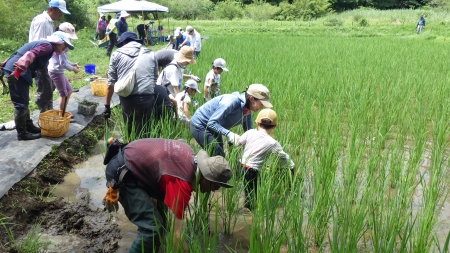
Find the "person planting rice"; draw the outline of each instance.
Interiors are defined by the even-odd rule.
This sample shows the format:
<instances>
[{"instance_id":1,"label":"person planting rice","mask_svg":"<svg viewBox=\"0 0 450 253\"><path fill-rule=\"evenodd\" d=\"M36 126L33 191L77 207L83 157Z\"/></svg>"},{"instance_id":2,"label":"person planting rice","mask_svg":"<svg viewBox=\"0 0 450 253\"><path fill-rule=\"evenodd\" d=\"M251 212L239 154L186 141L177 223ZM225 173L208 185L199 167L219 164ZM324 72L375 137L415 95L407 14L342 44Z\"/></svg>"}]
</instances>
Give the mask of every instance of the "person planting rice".
<instances>
[{"instance_id":1,"label":"person planting rice","mask_svg":"<svg viewBox=\"0 0 450 253\"><path fill-rule=\"evenodd\" d=\"M212 153L212 154L225 156L223 145L222 136L226 136L230 143L236 144L239 139L238 135L229 130L233 127L241 123L245 132L251 128L251 112L256 112L264 107L271 108L272 106L269 100L270 96L269 90L263 84L252 84L242 93L235 92L232 94L226 94L216 97L202 105L199 109L197 109L192 117L190 125L190 131L197 142L202 148Z\"/></svg>"},{"instance_id":2,"label":"person planting rice","mask_svg":"<svg viewBox=\"0 0 450 253\"><path fill-rule=\"evenodd\" d=\"M191 102L191 96L194 96L196 92L201 93L198 89L198 85L196 81L192 79L190 79L185 82L185 86L183 91L177 94L175 98L176 100L178 111L178 116L181 122L190 122L191 118L189 111L189 106Z\"/></svg>"},{"instance_id":3,"label":"person planting rice","mask_svg":"<svg viewBox=\"0 0 450 253\"><path fill-rule=\"evenodd\" d=\"M223 71L228 71L225 60L221 58L218 58L214 60L212 64L212 68L208 73L205 78L204 93L204 97L206 101L208 101L215 97L220 95L220 76Z\"/></svg>"},{"instance_id":4,"label":"person planting rice","mask_svg":"<svg viewBox=\"0 0 450 253\"><path fill-rule=\"evenodd\" d=\"M174 59L166 66L158 76L157 85L161 85L166 87L174 98L179 92L178 86L181 85L181 80L184 78L190 78L200 83L201 79L193 75L188 75L184 74L184 70L188 64L196 64L196 60L194 58L194 50L190 47L181 47L181 50L174 55Z\"/></svg>"},{"instance_id":5,"label":"person planting rice","mask_svg":"<svg viewBox=\"0 0 450 253\"><path fill-rule=\"evenodd\" d=\"M280 144L272 137L273 131L277 125L277 113L271 109L264 109L259 112L256 120L257 128L245 132L239 139L237 143L238 146L244 146L243 156L241 160L241 167L243 168L244 176L245 207L252 211L255 208L254 204L257 197L257 181L258 175L261 170L266 158L273 154L279 159L278 161L280 165L289 165L291 170L294 170L295 165L287 153L284 152Z\"/></svg>"},{"instance_id":6,"label":"person planting rice","mask_svg":"<svg viewBox=\"0 0 450 253\"><path fill-rule=\"evenodd\" d=\"M157 252L164 237L166 226L166 206L162 211L159 204L164 203L171 211L174 216L173 235L174 248L182 247L184 253L189 251L186 243L181 244L180 239L184 212L189 203L192 191L205 193L217 190L221 187L232 188L227 182L232 178L232 173L226 160L221 156L209 157L205 150L200 150L196 155L190 146L184 141L164 139L142 139L130 143L123 147L119 148L118 153L109 160L104 161L107 165L105 172L108 190L103 202L108 211L117 211L120 202L128 219L138 227L138 233L128 252L134 253L149 252Z\"/></svg>"},{"instance_id":7,"label":"person planting rice","mask_svg":"<svg viewBox=\"0 0 450 253\"><path fill-rule=\"evenodd\" d=\"M51 35L45 40L40 40L28 43L19 48L4 64L3 69L7 78L11 100L14 106L14 119L16 126L18 140L32 140L41 138L40 128L33 125L28 107L29 101L29 88L32 84L33 73L44 68L47 69L47 65L53 53L62 54L68 45L61 37Z\"/></svg>"},{"instance_id":8,"label":"person planting rice","mask_svg":"<svg viewBox=\"0 0 450 253\"><path fill-rule=\"evenodd\" d=\"M72 93L72 88L68 80L64 74L64 70L68 70L78 74L79 68L78 64L71 63L68 59L67 55L68 49L73 50L74 48L70 42L69 35L73 38L77 38L75 34L75 30L71 24L67 23L63 23L58 27L69 31L73 31L73 33L67 33L60 31L54 32L50 38L59 38L63 41L66 46L62 54L54 53L49 62L48 68L49 74L55 85L59 93L60 97L59 107L62 112L64 110ZM75 122L75 120L71 119L71 122Z\"/></svg>"},{"instance_id":9,"label":"person planting rice","mask_svg":"<svg viewBox=\"0 0 450 253\"><path fill-rule=\"evenodd\" d=\"M186 39L178 46L181 47L182 47L189 44L190 47L193 48L194 52L194 57L197 58L199 57L201 50L202 43L201 42L201 35L191 26L187 26L186 28L186 32L187 34Z\"/></svg>"}]
</instances>

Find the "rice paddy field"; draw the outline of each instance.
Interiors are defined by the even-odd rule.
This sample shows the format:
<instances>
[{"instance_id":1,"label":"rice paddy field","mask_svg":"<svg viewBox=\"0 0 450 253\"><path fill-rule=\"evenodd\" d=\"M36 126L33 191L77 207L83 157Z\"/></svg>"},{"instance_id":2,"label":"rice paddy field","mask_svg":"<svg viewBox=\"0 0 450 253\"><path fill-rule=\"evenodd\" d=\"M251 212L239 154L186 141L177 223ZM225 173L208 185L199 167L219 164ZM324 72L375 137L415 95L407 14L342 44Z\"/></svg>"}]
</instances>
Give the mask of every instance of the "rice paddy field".
<instances>
[{"instance_id":1,"label":"rice paddy field","mask_svg":"<svg viewBox=\"0 0 450 253\"><path fill-rule=\"evenodd\" d=\"M227 159L235 172L232 189L223 189L213 195L197 195L189 211L191 218L187 223L185 235L193 252L205 252L205 248L217 252L448 252L450 221L448 157L449 137L449 75L447 60L449 56L447 43L418 39L414 37L369 37L258 35L223 36L215 34L204 41L198 64L189 67L193 74L204 77L211 67L211 62L218 57L224 58L230 71L221 75L221 93L241 92L251 83L263 83L271 91L271 101L279 117L279 124L275 130L275 137L294 160L296 173L292 174L286 169L277 168L272 158L267 161L267 169L260 173L257 208L250 213L242 214L243 179L237 164L240 152L237 147L228 147ZM172 128L162 127L161 136L169 138L183 138L199 150L188 130L179 126ZM169 235L166 241L166 251L170 251L171 240ZM196 94L196 100L203 101L201 94ZM240 126L232 131L243 133Z\"/></svg>"},{"instance_id":2,"label":"rice paddy field","mask_svg":"<svg viewBox=\"0 0 450 253\"><path fill-rule=\"evenodd\" d=\"M325 21L291 23L283 28L268 28L272 23L258 23L247 29L248 34L239 28L244 22L199 22L191 24L206 36L197 65L187 66L192 73L204 79L214 59L220 57L226 60L229 71L221 74L221 92L226 93L243 90L252 83L262 83L269 88L279 124L274 132L274 136L296 163L295 174L276 166L275 159L269 159L265 170L260 173L257 208L250 213L242 213L243 179L237 164L240 152L239 148L227 147L227 158L235 173L231 183L236 187L229 189L222 189L214 194L194 195L193 205L189 209L184 236L192 252L413 252L447 252L450 238L449 165L449 123L450 105L449 48L443 28L435 28L446 24L448 15L438 16L442 22L428 28L420 35L415 34L414 23L404 24L413 14L377 12L369 32L363 32L351 22L358 13L343 14L338 17L344 21L344 28L316 28ZM163 123L152 133L153 137L184 139L196 149L200 148L191 137L188 129ZM102 73L107 69L107 62L99 52L89 49L88 53L74 55L73 60L93 61L96 56L98 67ZM171 253L173 245L170 234L166 239L163 251ZM121 129L119 108L115 108L116 127ZM374 28L379 20L393 25ZM202 93L194 97L202 104ZM214 26L226 27L223 33L218 28L214 30ZM233 132L243 133L239 125ZM432 33L433 29L439 30L439 35Z\"/></svg>"},{"instance_id":3,"label":"rice paddy field","mask_svg":"<svg viewBox=\"0 0 450 253\"><path fill-rule=\"evenodd\" d=\"M258 193L258 208L252 212L247 232L249 245L231 245L230 252L248 248L251 252L447 252L450 208L447 199L449 182L448 161L449 76L447 69L448 49L445 43L407 38L348 38L342 37L242 36L237 37L227 36L212 36L204 42L199 64L189 67L198 77L206 74L212 60L218 57L224 58L230 71L222 75L222 93L241 91L250 83L261 83L270 88L272 102L281 122L275 131L275 137L295 161L297 175L270 165L262 173ZM213 220L222 224L220 228L225 234L232 231L243 204L237 201L242 194L242 179L236 167L235 189L222 189L221 196L211 208L216 215ZM190 245L199 245L197 252L201 252L206 242L210 248L217 242L208 236ZM235 164L235 149L229 148L229 164ZM243 131L238 126L235 131ZM189 132L185 136L189 141Z\"/></svg>"}]
</instances>

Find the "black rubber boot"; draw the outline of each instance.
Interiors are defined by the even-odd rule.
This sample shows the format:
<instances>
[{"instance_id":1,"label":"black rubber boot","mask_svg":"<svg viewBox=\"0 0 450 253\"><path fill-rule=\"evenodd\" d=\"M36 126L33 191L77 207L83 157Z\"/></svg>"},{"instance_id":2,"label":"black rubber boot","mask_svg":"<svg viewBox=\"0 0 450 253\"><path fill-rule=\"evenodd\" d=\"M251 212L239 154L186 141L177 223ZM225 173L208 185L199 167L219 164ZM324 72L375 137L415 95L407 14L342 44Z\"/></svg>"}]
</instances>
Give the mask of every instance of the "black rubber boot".
<instances>
[{"instance_id":1,"label":"black rubber boot","mask_svg":"<svg viewBox=\"0 0 450 253\"><path fill-rule=\"evenodd\" d=\"M27 117L26 124L26 131L30 133L39 133L39 134L41 133L41 129L33 124L33 122L31 118L30 117L30 113L28 109L27 110L27 115L26 119Z\"/></svg>"},{"instance_id":2,"label":"black rubber boot","mask_svg":"<svg viewBox=\"0 0 450 253\"><path fill-rule=\"evenodd\" d=\"M25 109L15 109L14 114L15 118L14 121L15 121L18 140L32 140L36 139L41 138L41 134L39 133L33 133L27 132L26 126L27 120L27 110Z\"/></svg>"}]
</instances>

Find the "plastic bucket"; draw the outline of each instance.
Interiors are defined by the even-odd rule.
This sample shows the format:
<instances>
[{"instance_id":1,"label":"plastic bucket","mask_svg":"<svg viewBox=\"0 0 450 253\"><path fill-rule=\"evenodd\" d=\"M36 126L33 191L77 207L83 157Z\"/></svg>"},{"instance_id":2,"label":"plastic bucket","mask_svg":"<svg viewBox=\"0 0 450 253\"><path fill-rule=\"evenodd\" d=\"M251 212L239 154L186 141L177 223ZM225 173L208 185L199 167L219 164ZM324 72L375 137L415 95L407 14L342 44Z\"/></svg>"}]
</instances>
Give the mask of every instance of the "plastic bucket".
<instances>
[{"instance_id":1,"label":"plastic bucket","mask_svg":"<svg viewBox=\"0 0 450 253\"><path fill-rule=\"evenodd\" d=\"M95 74L95 70L96 66L95 64L85 64L84 67L86 73L89 74Z\"/></svg>"}]
</instances>

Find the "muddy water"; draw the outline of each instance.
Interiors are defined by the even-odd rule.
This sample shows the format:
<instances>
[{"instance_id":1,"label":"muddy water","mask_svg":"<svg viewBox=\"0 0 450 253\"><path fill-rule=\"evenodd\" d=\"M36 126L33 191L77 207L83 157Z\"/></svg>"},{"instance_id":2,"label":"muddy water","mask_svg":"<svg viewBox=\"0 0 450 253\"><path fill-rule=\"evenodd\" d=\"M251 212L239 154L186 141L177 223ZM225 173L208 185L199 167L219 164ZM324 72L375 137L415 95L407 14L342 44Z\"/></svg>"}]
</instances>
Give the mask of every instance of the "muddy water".
<instances>
[{"instance_id":1,"label":"muddy water","mask_svg":"<svg viewBox=\"0 0 450 253\"><path fill-rule=\"evenodd\" d=\"M106 180L104 174L105 167L103 163L104 154L103 153L104 141L100 141L96 147L94 152L95 154L86 161L75 166L75 170L64 177L64 182L56 187L55 194L58 197L62 197L67 201L79 201L82 199L88 199L91 204L97 207L103 208L102 200L106 192ZM117 223L121 231L122 238L119 242L119 246L118 253L126 253L136 235L136 231L137 227L128 220L123 211L123 209L120 205L119 211L112 216L110 221ZM52 247L61 247L65 249L70 249L66 252L71 252L81 248L84 246L83 242L74 238L56 237L56 238L47 236L43 238L52 241ZM108 216L107 211L103 215Z\"/></svg>"},{"instance_id":2,"label":"muddy water","mask_svg":"<svg viewBox=\"0 0 450 253\"><path fill-rule=\"evenodd\" d=\"M65 181L56 187L55 192L55 196L62 197L67 201L75 201L88 200L91 205L102 208L103 206L101 202L106 191L103 161L103 142L99 142L95 151L95 155L89 158L89 160L76 166L76 169L65 177ZM229 252L227 247L234 249L239 245L236 252L247 252L249 244L249 226L251 226L251 215L241 211L237 218L237 223L231 237L219 234L220 246L220 252ZM48 252L84 252L80 250L86 245L82 240L75 235L59 236L51 236L44 234L41 238L52 243ZM129 222L123 211L121 206L118 212L112 217L112 221L118 224L121 231L122 238L119 243L118 253L127 252L129 247L135 236L137 227L133 224ZM449 232L450 224L450 202L446 201L441 209L439 217L434 230L440 245L443 245ZM428 178L427 172L430 168L431 163L430 159L431 155L428 149L426 150L420 165L420 172L425 174L425 182ZM422 197L422 185L419 185L416 190L412 207L414 216L421 207ZM210 231L214 231L215 217L211 214L211 226ZM222 232L220 218L218 223L219 229L217 230ZM282 246L281 252L287 252L286 246ZM213 198L219 198L221 193L217 192ZM329 249L325 247L324 251L329 253ZM105 211L104 216L108 215ZM242 206L242 202L238 205Z\"/></svg>"},{"instance_id":3,"label":"muddy water","mask_svg":"<svg viewBox=\"0 0 450 253\"><path fill-rule=\"evenodd\" d=\"M98 207L103 208L102 200L106 192L106 180L104 174L105 167L103 164L104 152L102 147L104 147L104 141L100 141L97 145L93 156L86 161L76 166L73 172L66 175L62 184L57 185L55 192L55 196L64 198L67 201L84 201L88 200L91 205ZM249 243L248 227L251 226L251 215L244 212L237 216L237 222L231 237L219 234L220 252L230 252L226 247L234 248L238 245L240 245L236 252L247 252ZM129 221L125 215L122 207L120 206L119 211L111 217L112 222L118 223L122 238L118 242L119 247L116 252L121 253L127 252L136 235L137 227ZM62 236L52 236L44 234L41 239L52 242L48 252L81 252L82 247L85 246L84 241L74 235ZM211 224L210 231L214 231L215 217L212 213L210 216ZM221 193L217 192L212 198L219 198ZM220 222L218 231L222 231ZM103 215L107 216L106 211Z\"/></svg>"}]
</instances>

